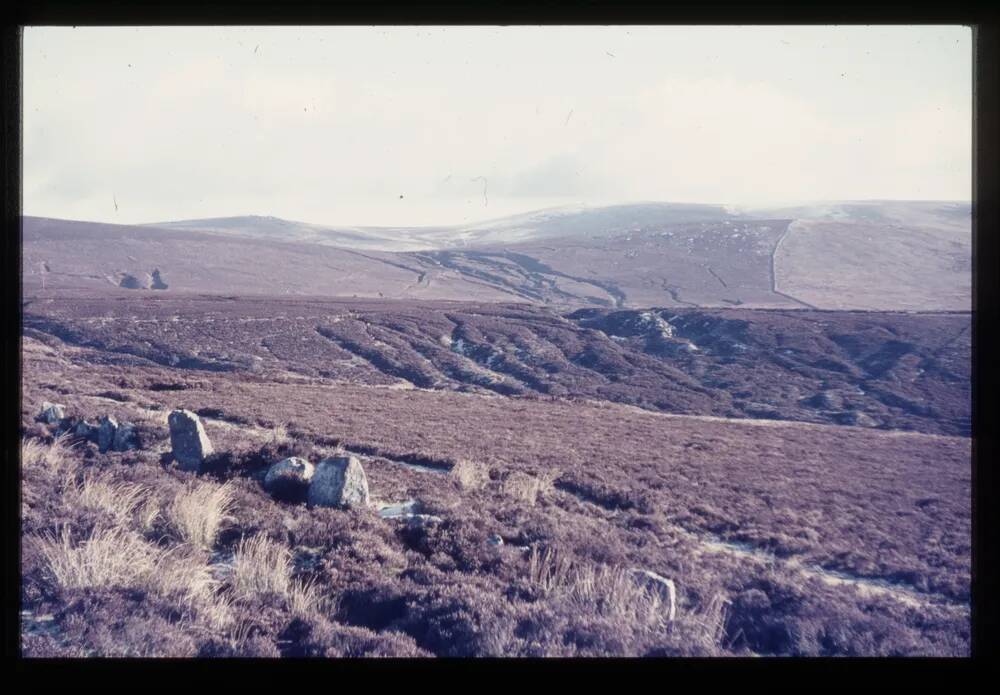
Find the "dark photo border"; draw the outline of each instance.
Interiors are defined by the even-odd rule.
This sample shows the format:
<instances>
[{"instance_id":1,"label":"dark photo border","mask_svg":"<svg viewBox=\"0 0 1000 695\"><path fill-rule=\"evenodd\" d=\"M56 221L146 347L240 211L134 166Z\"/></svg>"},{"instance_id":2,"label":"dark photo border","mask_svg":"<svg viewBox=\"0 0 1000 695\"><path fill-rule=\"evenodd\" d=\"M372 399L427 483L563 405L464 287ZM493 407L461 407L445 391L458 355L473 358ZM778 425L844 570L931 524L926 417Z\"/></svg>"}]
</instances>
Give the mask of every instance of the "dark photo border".
<instances>
[{"instance_id":1,"label":"dark photo border","mask_svg":"<svg viewBox=\"0 0 1000 695\"><path fill-rule=\"evenodd\" d=\"M2 42L4 95L2 129L4 173L3 208L4 231L0 253L4 313L1 362L3 366L2 431L5 484L5 653L18 661L18 670L35 685L79 671L107 683L111 670L171 672L183 670L188 683L211 687L259 680L265 670L277 676L275 685L311 689L310 676L350 675L366 681L361 687L385 687L398 673L408 687L428 682L413 679L420 672L447 669L578 676L596 685L595 677L606 673L617 685L626 670L648 678L626 682L642 688L676 688L678 674L701 686L717 675L731 680L755 674L763 683L799 685L860 683L881 675L897 686L910 681L930 685L956 685L955 678L981 668L996 652L996 518L994 462L1000 461L996 444L997 417L996 327L998 323L997 188L997 129L1000 119L997 98L997 12L965 2L940 3L931 8L899 3L842 3L812 6L790 2L649 4L629 2L499 2L451 3L260 1L147 2L143 3L43 1L16 3L5 18ZM28 660L19 658L20 558L20 483L19 470L21 275L21 25L198 25L202 24L482 24L972 24L974 37L973 365L973 635L971 659L850 659L532 660L330 661L288 662L266 661ZM452 681L472 689L500 682ZM142 687L157 681L122 681L125 685ZM787 671L791 679L774 680L775 671Z\"/></svg>"}]
</instances>

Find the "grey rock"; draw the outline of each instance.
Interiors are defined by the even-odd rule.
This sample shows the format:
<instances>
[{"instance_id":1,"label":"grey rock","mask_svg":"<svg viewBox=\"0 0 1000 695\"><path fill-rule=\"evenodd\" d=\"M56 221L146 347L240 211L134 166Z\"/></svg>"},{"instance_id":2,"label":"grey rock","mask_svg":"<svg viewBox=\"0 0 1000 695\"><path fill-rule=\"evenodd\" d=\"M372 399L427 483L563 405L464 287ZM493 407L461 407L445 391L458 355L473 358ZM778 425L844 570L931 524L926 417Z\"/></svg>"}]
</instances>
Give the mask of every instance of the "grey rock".
<instances>
[{"instance_id":1,"label":"grey rock","mask_svg":"<svg viewBox=\"0 0 1000 695\"><path fill-rule=\"evenodd\" d=\"M661 600L667 606L667 619L671 621L674 620L676 613L676 587L674 581L650 571L634 568L630 570L631 576L635 579L638 584L658 594Z\"/></svg>"},{"instance_id":2,"label":"grey rock","mask_svg":"<svg viewBox=\"0 0 1000 695\"><path fill-rule=\"evenodd\" d=\"M780 413L773 405L765 403L753 402L747 402L743 404L744 412L758 417L767 418L777 417Z\"/></svg>"},{"instance_id":3,"label":"grey rock","mask_svg":"<svg viewBox=\"0 0 1000 695\"><path fill-rule=\"evenodd\" d=\"M76 425L73 431L76 436L91 441L97 441L98 433L99 429L98 425L93 424L83 420L81 420Z\"/></svg>"},{"instance_id":4,"label":"grey rock","mask_svg":"<svg viewBox=\"0 0 1000 695\"><path fill-rule=\"evenodd\" d=\"M169 414L168 419L172 452L173 457L182 469L189 470L199 470L206 457L214 451L198 415L188 410L174 410Z\"/></svg>"},{"instance_id":5,"label":"grey rock","mask_svg":"<svg viewBox=\"0 0 1000 695\"><path fill-rule=\"evenodd\" d=\"M154 269L151 278L150 288L156 290L164 290L168 289L168 285L163 278L159 269Z\"/></svg>"},{"instance_id":6,"label":"grey rock","mask_svg":"<svg viewBox=\"0 0 1000 695\"><path fill-rule=\"evenodd\" d=\"M97 436L97 442L99 451L103 453L108 451L113 445L118 428L118 421L112 416L102 416L99 421Z\"/></svg>"},{"instance_id":7,"label":"grey rock","mask_svg":"<svg viewBox=\"0 0 1000 695\"><path fill-rule=\"evenodd\" d=\"M333 507L361 507L369 505L369 490L366 476L358 458L354 456L342 455L325 459L317 465L309 486L307 500L310 505Z\"/></svg>"},{"instance_id":8,"label":"grey rock","mask_svg":"<svg viewBox=\"0 0 1000 695\"><path fill-rule=\"evenodd\" d=\"M119 286L128 289L148 289L150 279L147 273L142 279L130 274L124 274L119 282Z\"/></svg>"},{"instance_id":9,"label":"grey rock","mask_svg":"<svg viewBox=\"0 0 1000 695\"><path fill-rule=\"evenodd\" d=\"M65 418L65 405L52 403L43 400L40 411L36 419L47 424L57 424Z\"/></svg>"},{"instance_id":10,"label":"grey rock","mask_svg":"<svg viewBox=\"0 0 1000 695\"><path fill-rule=\"evenodd\" d=\"M428 525L440 523L444 520L441 517L434 515L418 513L406 516L407 526L411 528L422 528Z\"/></svg>"},{"instance_id":11,"label":"grey rock","mask_svg":"<svg viewBox=\"0 0 1000 695\"><path fill-rule=\"evenodd\" d=\"M405 519L417 513L421 506L417 500L410 499L402 502L394 503L379 503L377 506L377 512L380 517L384 519Z\"/></svg>"},{"instance_id":12,"label":"grey rock","mask_svg":"<svg viewBox=\"0 0 1000 695\"><path fill-rule=\"evenodd\" d=\"M127 422L121 422L117 428L113 438L112 447L114 451L121 452L136 449L138 448L138 442L137 433L134 424Z\"/></svg>"},{"instance_id":13,"label":"grey rock","mask_svg":"<svg viewBox=\"0 0 1000 695\"><path fill-rule=\"evenodd\" d=\"M846 411L837 415L837 420L842 424L865 427L877 427L879 422L862 411L850 410L852 411Z\"/></svg>"},{"instance_id":14,"label":"grey rock","mask_svg":"<svg viewBox=\"0 0 1000 695\"><path fill-rule=\"evenodd\" d=\"M814 401L819 408L830 410L836 410L844 407L844 401L842 396L838 392L828 390L820 392L815 396Z\"/></svg>"},{"instance_id":15,"label":"grey rock","mask_svg":"<svg viewBox=\"0 0 1000 695\"><path fill-rule=\"evenodd\" d=\"M865 427L877 427L879 423L875 419L863 412L858 411L854 411L853 424Z\"/></svg>"},{"instance_id":16,"label":"grey rock","mask_svg":"<svg viewBox=\"0 0 1000 695\"><path fill-rule=\"evenodd\" d=\"M310 481L314 474L315 470L314 466L306 460L298 457L290 457L272 464L269 468L263 482L264 489L277 498L284 499L295 499L300 498L307 493Z\"/></svg>"}]
</instances>

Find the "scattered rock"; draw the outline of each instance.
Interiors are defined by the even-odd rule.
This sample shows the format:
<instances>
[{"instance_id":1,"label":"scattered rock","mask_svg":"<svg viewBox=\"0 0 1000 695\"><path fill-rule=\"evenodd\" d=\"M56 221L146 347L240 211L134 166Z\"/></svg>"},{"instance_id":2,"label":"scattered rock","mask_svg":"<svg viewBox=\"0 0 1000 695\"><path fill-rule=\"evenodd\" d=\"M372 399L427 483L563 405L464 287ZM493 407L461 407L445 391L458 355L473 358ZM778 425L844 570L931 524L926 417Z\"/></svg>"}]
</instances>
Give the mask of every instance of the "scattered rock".
<instances>
[{"instance_id":1,"label":"scattered rock","mask_svg":"<svg viewBox=\"0 0 1000 695\"><path fill-rule=\"evenodd\" d=\"M263 483L265 489L275 498L289 500L302 500L307 493L310 481L314 474L314 466L305 459L297 457L290 457L272 464L268 470Z\"/></svg>"},{"instance_id":2,"label":"scattered rock","mask_svg":"<svg viewBox=\"0 0 1000 695\"><path fill-rule=\"evenodd\" d=\"M674 620L676 612L676 588L673 580L661 576L651 571L634 568L629 571L638 584L658 594L663 602L667 607L667 619L671 621Z\"/></svg>"},{"instance_id":3,"label":"scattered rock","mask_svg":"<svg viewBox=\"0 0 1000 695\"><path fill-rule=\"evenodd\" d=\"M172 453L173 457L182 469L198 471L206 457L214 452L200 419L196 414L190 411L181 409L172 411L168 417Z\"/></svg>"},{"instance_id":4,"label":"scattered rock","mask_svg":"<svg viewBox=\"0 0 1000 695\"><path fill-rule=\"evenodd\" d=\"M860 411L847 411L837 415L837 420L842 424L865 427L876 427L879 425L878 421L865 413Z\"/></svg>"},{"instance_id":5,"label":"scattered rock","mask_svg":"<svg viewBox=\"0 0 1000 695\"><path fill-rule=\"evenodd\" d=\"M97 436L97 442L100 453L106 452L113 446L116 434L119 426L117 420L112 416L102 416L99 421Z\"/></svg>"},{"instance_id":6,"label":"scattered rock","mask_svg":"<svg viewBox=\"0 0 1000 695\"><path fill-rule=\"evenodd\" d=\"M384 519L405 519L417 513L421 505L417 500L410 499L402 502L394 503L376 503L377 512L380 517Z\"/></svg>"},{"instance_id":7,"label":"scattered rock","mask_svg":"<svg viewBox=\"0 0 1000 695\"><path fill-rule=\"evenodd\" d=\"M76 425L73 431L76 436L91 441L96 441L98 436L99 426L83 420L81 420Z\"/></svg>"},{"instance_id":8,"label":"scattered rock","mask_svg":"<svg viewBox=\"0 0 1000 695\"><path fill-rule=\"evenodd\" d=\"M814 408L826 410L838 410L844 408L844 401L842 395L835 391L827 390L817 393L804 403Z\"/></svg>"},{"instance_id":9,"label":"scattered rock","mask_svg":"<svg viewBox=\"0 0 1000 695\"><path fill-rule=\"evenodd\" d=\"M50 424L59 424L65 417L65 405L52 403L47 401L43 401L41 408L36 420Z\"/></svg>"},{"instance_id":10,"label":"scattered rock","mask_svg":"<svg viewBox=\"0 0 1000 695\"><path fill-rule=\"evenodd\" d=\"M151 277L150 288L154 290L164 290L168 289L168 284L164 280L159 269L154 269Z\"/></svg>"},{"instance_id":11,"label":"scattered rock","mask_svg":"<svg viewBox=\"0 0 1000 695\"><path fill-rule=\"evenodd\" d=\"M119 287L129 289L147 289L149 284L148 277L144 281L131 274L124 274L119 281Z\"/></svg>"},{"instance_id":12,"label":"scattered rock","mask_svg":"<svg viewBox=\"0 0 1000 695\"><path fill-rule=\"evenodd\" d=\"M430 524L442 523L443 519L439 516L426 514L413 514L406 517L408 527L413 528L421 528Z\"/></svg>"},{"instance_id":13,"label":"scattered rock","mask_svg":"<svg viewBox=\"0 0 1000 695\"><path fill-rule=\"evenodd\" d=\"M309 486L307 498L309 505L333 507L360 507L369 505L369 490L366 476L358 458L350 455L342 455L325 459L317 465Z\"/></svg>"},{"instance_id":14,"label":"scattered rock","mask_svg":"<svg viewBox=\"0 0 1000 695\"><path fill-rule=\"evenodd\" d=\"M115 431L112 443L112 447L114 451L121 452L136 449L138 448L137 432L134 424L127 422L123 422L118 425Z\"/></svg>"},{"instance_id":15,"label":"scattered rock","mask_svg":"<svg viewBox=\"0 0 1000 695\"><path fill-rule=\"evenodd\" d=\"M780 415L779 411L772 405L766 403L752 402L747 402L743 404L744 411L748 414L756 417L767 418L774 418Z\"/></svg>"}]
</instances>

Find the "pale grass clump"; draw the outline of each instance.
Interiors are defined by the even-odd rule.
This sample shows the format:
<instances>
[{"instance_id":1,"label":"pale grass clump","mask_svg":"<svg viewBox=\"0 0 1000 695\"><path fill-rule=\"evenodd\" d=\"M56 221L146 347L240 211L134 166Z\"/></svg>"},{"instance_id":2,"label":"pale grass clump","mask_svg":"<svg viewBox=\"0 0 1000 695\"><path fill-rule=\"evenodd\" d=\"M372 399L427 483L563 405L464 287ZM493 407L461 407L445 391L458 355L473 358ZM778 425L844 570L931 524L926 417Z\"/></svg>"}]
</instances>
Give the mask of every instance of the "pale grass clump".
<instances>
[{"instance_id":1,"label":"pale grass clump","mask_svg":"<svg viewBox=\"0 0 1000 695\"><path fill-rule=\"evenodd\" d=\"M271 428L271 442L277 445L286 445L291 443L292 441L291 437L289 433L287 424L280 423Z\"/></svg>"},{"instance_id":2,"label":"pale grass clump","mask_svg":"<svg viewBox=\"0 0 1000 695\"><path fill-rule=\"evenodd\" d=\"M529 557L528 578L531 583L540 589L543 593L548 594L566 585L570 578L573 564L570 559L553 547L548 547L540 552L537 547L532 547Z\"/></svg>"},{"instance_id":3,"label":"pale grass clump","mask_svg":"<svg viewBox=\"0 0 1000 695\"><path fill-rule=\"evenodd\" d=\"M657 593L637 583L626 569L618 567L584 565L574 571L568 594L571 603L578 605L581 611L589 611L624 621L631 625L646 627L659 627L668 623L668 612Z\"/></svg>"},{"instance_id":4,"label":"pale grass clump","mask_svg":"<svg viewBox=\"0 0 1000 695\"><path fill-rule=\"evenodd\" d=\"M79 465L79 461L72 454L72 437L68 432L55 438L51 444L47 444L37 439L27 438L22 439L21 450L21 464L23 469L42 469L47 474L58 479L67 480L72 477Z\"/></svg>"},{"instance_id":5,"label":"pale grass clump","mask_svg":"<svg viewBox=\"0 0 1000 695\"><path fill-rule=\"evenodd\" d=\"M63 527L59 536L47 536L38 538L39 548L45 560L50 574L58 586L64 589L147 586L156 573L162 560L162 552L148 543L139 535L121 528L95 529L88 539L78 544L73 544L69 527Z\"/></svg>"},{"instance_id":6,"label":"pale grass clump","mask_svg":"<svg viewBox=\"0 0 1000 695\"><path fill-rule=\"evenodd\" d=\"M539 495L550 495L554 489L554 483L559 475L558 471L550 470L537 475L531 475L518 471L513 471L506 476L501 483L501 493L513 499L518 500L532 507L536 504Z\"/></svg>"},{"instance_id":7,"label":"pale grass clump","mask_svg":"<svg viewBox=\"0 0 1000 695\"><path fill-rule=\"evenodd\" d=\"M59 536L37 538L50 576L61 589L134 588L177 601L195 614L203 625L215 632L227 629L233 622L233 612L228 602L217 594L218 581L213 578L203 556L190 548L176 547L167 551L146 541L136 533L121 528L97 529L84 541L74 545L69 529L64 527Z\"/></svg>"},{"instance_id":8,"label":"pale grass clump","mask_svg":"<svg viewBox=\"0 0 1000 695\"><path fill-rule=\"evenodd\" d=\"M700 609L678 615L671 620L668 606L657 591L635 581L634 575L625 568L574 562L554 548L546 548L541 551L533 547L528 559L528 580L547 598L567 605L575 614L599 615L613 620L618 624L650 634L668 635L671 641L689 646L696 645L705 653L717 654L724 645L729 601L723 593L717 593Z\"/></svg>"},{"instance_id":9,"label":"pale grass clump","mask_svg":"<svg viewBox=\"0 0 1000 695\"><path fill-rule=\"evenodd\" d=\"M222 485L206 482L200 482L180 492L166 510L166 517L171 528L180 540L199 548L211 549L223 524L233 518L230 513L234 503L233 487L228 482Z\"/></svg>"},{"instance_id":10,"label":"pale grass clump","mask_svg":"<svg viewBox=\"0 0 1000 695\"><path fill-rule=\"evenodd\" d=\"M293 581L285 595L286 605L290 613L294 616L308 616L324 610L328 603L325 598L321 596L314 581Z\"/></svg>"},{"instance_id":11,"label":"pale grass clump","mask_svg":"<svg viewBox=\"0 0 1000 695\"><path fill-rule=\"evenodd\" d=\"M283 595L287 592L291 582L291 558L287 548L270 540L265 535L257 535L250 538L243 538L239 542L234 552L232 582L236 595L242 597L250 597L263 594L274 594Z\"/></svg>"},{"instance_id":12,"label":"pale grass clump","mask_svg":"<svg viewBox=\"0 0 1000 695\"><path fill-rule=\"evenodd\" d=\"M460 459L452 467L450 473L456 479L463 490L479 490L486 486L490 480L488 469L483 464L466 459Z\"/></svg>"},{"instance_id":13,"label":"pale grass clump","mask_svg":"<svg viewBox=\"0 0 1000 695\"><path fill-rule=\"evenodd\" d=\"M668 614L658 594L636 582L625 568L574 562L554 548L547 548L540 552L533 547L529 557L528 577L530 582L541 590L543 594L567 602L577 613L599 615L616 619L626 624L642 628L664 627L668 621Z\"/></svg>"},{"instance_id":14,"label":"pale grass clump","mask_svg":"<svg viewBox=\"0 0 1000 695\"><path fill-rule=\"evenodd\" d=\"M137 509L137 515L139 527L143 533L151 533L155 528L157 520L161 517L161 510L159 502L153 496L148 496Z\"/></svg>"},{"instance_id":15,"label":"pale grass clump","mask_svg":"<svg viewBox=\"0 0 1000 695\"><path fill-rule=\"evenodd\" d=\"M257 536L241 539L234 553L233 562L232 585L236 596L241 599L252 599L262 596L278 596L283 599L289 611L294 615L310 615L322 606L323 602L314 583L292 580L291 554L288 549L262 535Z\"/></svg>"},{"instance_id":16,"label":"pale grass clump","mask_svg":"<svg viewBox=\"0 0 1000 695\"><path fill-rule=\"evenodd\" d=\"M212 574L203 552L189 546L179 545L163 551L157 572L151 583L151 587L160 595L177 599L187 606L210 611L216 610L218 601L216 595L220 583Z\"/></svg>"},{"instance_id":17,"label":"pale grass clump","mask_svg":"<svg viewBox=\"0 0 1000 695\"><path fill-rule=\"evenodd\" d=\"M722 645L727 635L728 608L731 602L723 593L716 593L704 607L698 611L679 616L674 626L677 630L682 630L689 640L698 644L706 650L716 649Z\"/></svg>"},{"instance_id":18,"label":"pale grass clump","mask_svg":"<svg viewBox=\"0 0 1000 695\"><path fill-rule=\"evenodd\" d=\"M143 485L123 483L111 483L99 477L87 476L78 484L71 488L67 495L68 501L86 509L103 511L111 516L118 525L126 525L139 507L148 496L149 492Z\"/></svg>"}]
</instances>

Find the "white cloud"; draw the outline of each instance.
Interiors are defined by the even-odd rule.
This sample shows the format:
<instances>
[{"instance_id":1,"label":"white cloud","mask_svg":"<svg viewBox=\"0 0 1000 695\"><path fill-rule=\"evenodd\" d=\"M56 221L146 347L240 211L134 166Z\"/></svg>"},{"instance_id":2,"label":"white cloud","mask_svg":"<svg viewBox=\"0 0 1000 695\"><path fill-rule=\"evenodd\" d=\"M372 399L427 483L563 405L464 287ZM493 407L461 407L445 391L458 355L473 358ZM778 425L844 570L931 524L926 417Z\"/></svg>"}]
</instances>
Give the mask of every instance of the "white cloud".
<instances>
[{"instance_id":1,"label":"white cloud","mask_svg":"<svg viewBox=\"0 0 1000 695\"><path fill-rule=\"evenodd\" d=\"M137 222L231 214L267 214L332 224L427 224L471 221L558 203L664 200L747 203L794 199L879 198L966 198L971 183L971 66L968 29L956 27L872 28L786 27L732 28L520 28L262 28L28 29L25 36L25 213L124 222Z\"/></svg>"}]
</instances>

